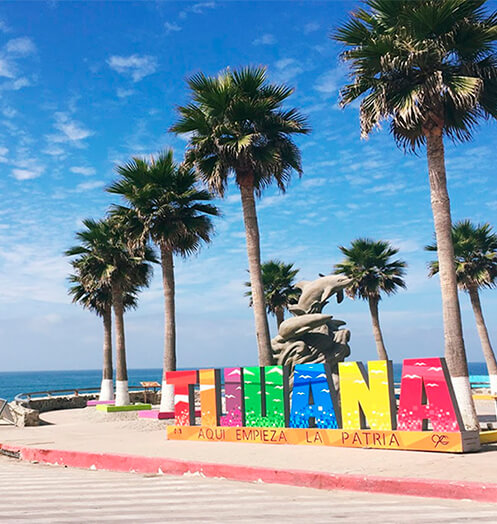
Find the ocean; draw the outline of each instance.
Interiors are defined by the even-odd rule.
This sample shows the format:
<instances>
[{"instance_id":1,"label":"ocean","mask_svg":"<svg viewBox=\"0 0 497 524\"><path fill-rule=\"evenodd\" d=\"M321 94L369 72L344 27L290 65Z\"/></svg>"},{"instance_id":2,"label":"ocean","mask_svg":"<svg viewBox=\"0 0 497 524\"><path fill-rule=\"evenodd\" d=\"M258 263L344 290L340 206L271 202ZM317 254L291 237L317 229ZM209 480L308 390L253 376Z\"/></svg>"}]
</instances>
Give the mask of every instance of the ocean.
<instances>
[{"instance_id":1,"label":"ocean","mask_svg":"<svg viewBox=\"0 0 497 524\"><path fill-rule=\"evenodd\" d=\"M17 394L39 391L75 388L94 388L98 390L100 386L101 376L101 370L80 370L74 371L10 372L0 372L0 398L12 401ZM161 382L162 369L129 369L128 374L129 386L139 386L141 381L154 381ZM485 363L479 362L471 362L469 368L472 382L488 382L488 376ZM394 364L394 382L400 382L401 372L401 364Z\"/></svg>"},{"instance_id":2,"label":"ocean","mask_svg":"<svg viewBox=\"0 0 497 524\"><path fill-rule=\"evenodd\" d=\"M0 372L0 397L12 401L17 394L39 391L64 389L73 388L94 388L99 391L102 373L101 370L75 370L71 371L13 372ZM156 381L161 383L162 369L128 369L128 381L130 386L134 385L139 386L141 381Z\"/></svg>"}]
</instances>

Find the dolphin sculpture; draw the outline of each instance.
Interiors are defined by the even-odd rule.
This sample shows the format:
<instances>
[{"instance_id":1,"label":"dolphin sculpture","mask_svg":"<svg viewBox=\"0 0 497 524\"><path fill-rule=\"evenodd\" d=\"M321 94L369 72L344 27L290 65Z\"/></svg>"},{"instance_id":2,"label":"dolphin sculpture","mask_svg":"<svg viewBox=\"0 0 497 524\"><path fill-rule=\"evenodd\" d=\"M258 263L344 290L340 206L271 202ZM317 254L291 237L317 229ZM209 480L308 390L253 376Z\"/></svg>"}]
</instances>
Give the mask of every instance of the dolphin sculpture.
<instances>
[{"instance_id":1,"label":"dolphin sculpture","mask_svg":"<svg viewBox=\"0 0 497 524\"><path fill-rule=\"evenodd\" d=\"M288 340L300 337L300 336L313 330L325 324L333 318L329 315L314 313L316 314L310 314L303 316L292 317L282 322L279 327L278 334L281 339Z\"/></svg>"},{"instance_id":2,"label":"dolphin sculpture","mask_svg":"<svg viewBox=\"0 0 497 524\"><path fill-rule=\"evenodd\" d=\"M353 280L343 275L327 275L312 281L302 281L295 284L295 287L299 288L302 292L297 304L288 306L289 311L298 316L310 313L320 313L327 300L334 294L336 294L338 304L343 301L344 295L343 291Z\"/></svg>"}]
</instances>

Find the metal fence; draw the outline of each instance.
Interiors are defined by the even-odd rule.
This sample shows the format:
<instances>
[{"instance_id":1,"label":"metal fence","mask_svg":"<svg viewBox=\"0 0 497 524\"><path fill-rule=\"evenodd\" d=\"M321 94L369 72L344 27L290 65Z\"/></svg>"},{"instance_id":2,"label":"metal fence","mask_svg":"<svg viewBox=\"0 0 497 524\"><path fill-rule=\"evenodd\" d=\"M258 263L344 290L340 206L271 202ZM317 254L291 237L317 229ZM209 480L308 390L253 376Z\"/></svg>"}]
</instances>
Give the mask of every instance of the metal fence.
<instances>
[{"instance_id":1,"label":"metal fence","mask_svg":"<svg viewBox=\"0 0 497 524\"><path fill-rule=\"evenodd\" d=\"M100 391L100 387L94 387L90 388L76 388L62 389L38 391L32 392L20 393L14 398L15 402L22 404L31 400L45 398L74 396L87 395L98 395ZM143 390L143 386L128 386L129 391L139 391Z\"/></svg>"}]
</instances>

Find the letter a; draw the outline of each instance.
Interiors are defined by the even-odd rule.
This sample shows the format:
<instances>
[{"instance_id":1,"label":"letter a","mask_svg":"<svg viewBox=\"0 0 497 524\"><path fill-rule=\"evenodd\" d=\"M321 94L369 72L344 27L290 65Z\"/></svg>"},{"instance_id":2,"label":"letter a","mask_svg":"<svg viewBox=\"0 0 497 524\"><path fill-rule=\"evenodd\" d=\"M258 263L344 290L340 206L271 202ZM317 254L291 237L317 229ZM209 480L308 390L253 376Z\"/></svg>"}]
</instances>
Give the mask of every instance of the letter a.
<instances>
[{"instance_id":1,"label":"letter a","mask_svg":"<svg viewBox=\"0 0 497 524\"><path fill-rule=\"evenodd\" d=\"M441 358L428 358L424 359L404 359L402 374L398 416L398 429L405 431L421 431L427 427L427 421L430 420L434 431L443 432L458 432L462 426L461 417L452 387L445 360Z\"/></svg>"},{"instance_id":2,"label":"letter a","mask_svg":"<svg viewBox=\"0 0 497 524\"><path fill-rule=\"evenodd\" d=\"M315 427L323 429L337 429L339 426L334 406L336 403L336 396L331 377L331 373L328 365L320 363L318 364L301 364L295 366L291 409L290 416L290 427L299 428L304 428Z\"/></svg>"}]
</instances>

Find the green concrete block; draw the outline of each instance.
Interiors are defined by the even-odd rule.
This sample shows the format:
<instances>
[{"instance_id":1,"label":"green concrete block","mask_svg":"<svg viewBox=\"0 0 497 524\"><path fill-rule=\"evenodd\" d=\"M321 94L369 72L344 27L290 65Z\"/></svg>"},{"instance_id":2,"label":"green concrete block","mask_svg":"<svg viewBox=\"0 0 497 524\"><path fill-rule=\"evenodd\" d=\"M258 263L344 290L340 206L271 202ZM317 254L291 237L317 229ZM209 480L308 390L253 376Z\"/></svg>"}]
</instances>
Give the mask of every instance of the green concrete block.
<instances>
[{"instance_id":1,"label":"green concrete block","mask_svg":"<svg viewBox=\"0 0 497 524\"><path fill-rule=\"evenodd\" d=\"M137 404L133 404L124 406L106 405L96 405L96 409L107 413L116 412L134 411L138 411L151 410L152 408L151 404L135 403Z\"/></svg>"}]
</instances>

